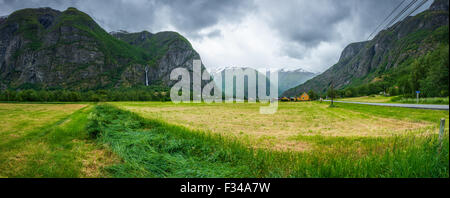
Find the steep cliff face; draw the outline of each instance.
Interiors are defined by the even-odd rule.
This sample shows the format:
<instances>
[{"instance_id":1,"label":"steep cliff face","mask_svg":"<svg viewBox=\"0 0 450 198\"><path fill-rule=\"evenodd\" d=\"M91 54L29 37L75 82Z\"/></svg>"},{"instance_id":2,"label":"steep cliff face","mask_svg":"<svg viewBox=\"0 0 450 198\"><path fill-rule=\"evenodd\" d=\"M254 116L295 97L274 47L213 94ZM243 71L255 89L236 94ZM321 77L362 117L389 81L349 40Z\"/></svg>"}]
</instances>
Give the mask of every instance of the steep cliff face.
<instances>
[{"instance_id":1,"label":"steep cliff face","mask_svg":"<svg viewBox=\"0 0 450 198\"><path fill-rule=\"evenodd\" d=\"M350 44L342 52L339 62L321 74L301 85L286 91L283 95L288 96L311 90L321 93L325 92L332 83L336 89L356 86L369 83L378 78L382 78L387 73L406 65L407 61L420 57L433 50L439 46L446 43L448 46L448 25L449 21L448 0L436 0L428 10L412 17L408 17L389 28L380 32L375 38L369 41Z\"/></svg>"},{"instance_id":2,"label":"steep cliff face","mask_svg":"<svg viewBox=\"0 0 450 198\"><path fill-rule=\"evenodd\" d=\"M136 40L127 39L107 33L88 15L74 8L70 8L62 12L48 8L40 8L38 9L27 9L16 11L6 18L0 20L0 85L2 89L9 88L61 88L79 90L120 87L142 86L146 85L146 79L150 84L156 83L166 86L170 86L169 73L172 68L179 67L191 68L193 58L200 58L187 40L177 33L173 32L165 32L154 34L146 32L131 34Z\"/></svg>"},{"instance_id":3,"label":"steep cliff face","mask_svg":"<svg viewBox=\"0 0 450 198\"><path fill-rule=\"evenodd\" d=\"M179 67L188 69L188 71L192 72L192 68L193 60L197 59L201 59L199 54L194 50L189 42L181 35L175 32L161 32L154 34L146 31L134 33L120 32L110 33L116 38L129 44L137 47L149 54L147 64L143 67L138 66L129 68L122 74L122 80L125 81L128 79L141 78L145 78L145 73L142 69L148 68L148 79L150 83L162 83L165 85L172 85L176 81L170 81L170 72L174 69ZM206 69L202 64L202 72Z\"/></svg>"}]
</instances>

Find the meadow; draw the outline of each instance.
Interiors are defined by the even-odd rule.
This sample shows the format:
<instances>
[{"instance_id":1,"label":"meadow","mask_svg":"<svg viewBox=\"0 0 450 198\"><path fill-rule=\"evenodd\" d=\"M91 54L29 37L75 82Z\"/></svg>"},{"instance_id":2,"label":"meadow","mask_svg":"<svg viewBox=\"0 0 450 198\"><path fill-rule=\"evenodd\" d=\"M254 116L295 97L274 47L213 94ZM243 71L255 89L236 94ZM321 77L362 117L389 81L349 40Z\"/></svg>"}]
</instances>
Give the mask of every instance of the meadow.
<instances>
[{"instance_id":1,"label":"meadow","mask_svg":"<svg viewBox=\"0 0 450 198\"><path fill-rule=\"evenodd\" d=\"M310 136L355 137L379 137L397 135L407 132L412 133L421 133L434 128L433 121L437 123L440 117L448 117L445 112L432 112L424 110L413 110L411 116L402 112L412 112L408 109L375 108L360 105L361 108L350 108L356 105L340 105L340 108L328 108L328 103L309 102L303 103L280 103L277 113L273 115L259 114L260 104L184 104L136 102L129 103L125 102L117 102L112 104L122 109L138 113L141 117L186 127L192 130L199 130L216 133L228 137L241 139L245 142L258 147L287 150L301 150L308 149L308 142L301 142L293 140L300 135ZM424 118L430 116L436 120ZM381 115L380 112L390 112Z\"/></svg>"},{"instance_id":2,"label":"meadow","mask_svg":"<svg viewBox=\"0 0 450 198\"><path fill-rule=\"evenodd\" d=\"M449 104L449 97L434 97L432 98L419 98L418 104ZM394 97L394 98L391 99L392 102L399 103L407 103L412 104L417 103L417 99L413 98Z\"/></svg>"},{"instance_id":3,"label":"meadow","mask_svg":"<svg viewBox=\"0 0 450 198\"><path fill-rule=\"evenodd\" d=\"M8 103L6 104L0 104L0 177L100 177L107 176L107 173L102 172L101 167L116 159L113 154L104 148L104 146L98 145L95 140L90 139L85 127L88 121L87 117L92 107L85 104L26 104Z\"/></svg>"},{"instance_id":4,"label":"meadow","mask_svg":"<svg viewBox=\"0 0 450 198\"><path fill-rule=\"evenodd\" d=\"M392 102L392 100L394 97L385 96L381 95L375 95L371 96L365 96L357 97L341 98L335 99L338 101L344 101L359 102L363 102L380 103L387 103Z\"/></svg>"},{"instance_id":5,"label":"meadow","mask_svg":"<svg viewBox=\"0 0 450 198\"><path fill-rule=\"evenodd\" d=\"M261 104L174 104L170 102L112 102L96 104L43 104L0 104L0 118L9 120L1 123L0 136L9 138L0 140L0 177L315 177L449 177L449 164L448 111L441 111L383 107L352 104L339 104L334 108L329 108L329 103L323 102L280 103L277 113L273 115L258 114ZM447 119L444 138L441 142L437 136L440 118ZM47 115L46 119L33 121L33 115ZM27 119L31 120L24 128L19 123Z\"/></svg>"},{"instance_id":6,"label":"meadow","mask_svg":"<svg viewBox=\"0 0 450 198\"><path fill-rule=\"evenodd\" d=\"M345 101L360 102L381 103L397 103L412 104L416 104L418 99L414 98L406 98L402 96L389 96L377 95L373 95L371 96L354 97L346 98L340 98L336 100L341 101ZM449 97L431 97L425 98L423 97L419 97L419 104L449 104Z\"/></svg>"}]
</instances>

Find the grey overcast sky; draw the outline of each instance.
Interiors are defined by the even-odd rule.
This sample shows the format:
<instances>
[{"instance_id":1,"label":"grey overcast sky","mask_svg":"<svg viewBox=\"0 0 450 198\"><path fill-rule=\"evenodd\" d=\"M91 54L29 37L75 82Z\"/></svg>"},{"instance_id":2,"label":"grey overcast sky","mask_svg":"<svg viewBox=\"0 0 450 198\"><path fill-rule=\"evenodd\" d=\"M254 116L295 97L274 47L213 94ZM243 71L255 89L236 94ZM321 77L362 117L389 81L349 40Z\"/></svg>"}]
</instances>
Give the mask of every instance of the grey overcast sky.
<instances>
[{"instance_id":1,"label":"grey overcast sky","mask_svg":"<svg viewBox=\"0 0 450 198\"><path fill-rule=\"evenodd\" d=\"M125 30L131 32L146 30L151 32L168 31L177 31L186 37L200 54L205 65L209 69L213 68L235 66L243 66L257 68L281 68L292 69L301 68L315 72L322 72L337 62L344 47L350 43L365 40L369 35L402 0L227 0L64 0L0 0L0 16L8 15L18 9L26 8L49 7L60 10L64 10L68 7L75 7L91 16L107 31ZM429 7L433 0L431 0L413 14L420 12ZM404 6L412 0L405 0Z\"/></svg>"}]
</instances>

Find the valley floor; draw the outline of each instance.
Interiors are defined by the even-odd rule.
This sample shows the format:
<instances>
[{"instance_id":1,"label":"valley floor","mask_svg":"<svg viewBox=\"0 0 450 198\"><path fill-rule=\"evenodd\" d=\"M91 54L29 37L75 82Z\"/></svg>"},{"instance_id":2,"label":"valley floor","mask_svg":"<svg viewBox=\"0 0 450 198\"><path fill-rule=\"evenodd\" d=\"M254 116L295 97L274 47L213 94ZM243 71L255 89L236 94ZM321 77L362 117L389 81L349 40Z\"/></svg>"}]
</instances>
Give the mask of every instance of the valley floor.
<instances>
[{"instance_id":1,"label":"valley floor","mask_svg":"<svg viewBox=\"0 0 450 198\"><path fill-rule=\"evenodd\" d=\"M337 98L336 101L342 101L357 102L378 103L394 103L413 104L417 104L417 99L415 98L404 98L400 96L389 96L377 95L373 95L371 96L354 97L342 98ZM420 97L419 100L419 104L433 104L448 105L449 103L449 97L440 97L426 98Z\"/></svg>"},{"instance_id":2,"label":"valley floor","mask_svg":"<svg viewBox=\"0 0 450 198\"><path fill-rule=\"evenodd\" d=\"M445 105L427 104L411 104L391 103L379 103L381 102L375 103L362 102L346 101L333 101L336 103L358 104L366 105L379 106L393 107L412 108L419 109L438 110L449 110L449 105ZM326 100L324 101L331 102L330 100Z\"/></svg>"},{"instance_id":3,"label":"valley floor","mask_svg":"<svg viewBox=\"0 0 450 198\"><path fill-rule=\"evenodd\" d=\"M312 102L280 103L277 113L273 115L258 114L261 104L174 104L170 102L113 102L105 104L0 104L0 177L449 177L449 166L448 111L435 111L350 104L340 104L335 108L329 108L329 103ZM442 147L437 137L439 118L446 118L447 122Z\"/></svg>"}]
</instances>

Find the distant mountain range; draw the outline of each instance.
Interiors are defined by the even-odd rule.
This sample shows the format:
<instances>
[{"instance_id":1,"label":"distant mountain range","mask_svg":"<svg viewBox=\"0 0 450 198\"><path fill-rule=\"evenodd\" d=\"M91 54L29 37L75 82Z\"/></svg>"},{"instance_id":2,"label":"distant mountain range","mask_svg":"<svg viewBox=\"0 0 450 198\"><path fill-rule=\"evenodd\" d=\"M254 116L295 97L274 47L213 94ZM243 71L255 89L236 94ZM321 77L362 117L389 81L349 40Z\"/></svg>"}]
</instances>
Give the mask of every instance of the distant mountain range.
<instances>
[{"instance_id":1,"label":"distant mountain range","mask_svg":"<svg viewBox=\"0 0 450 198\"><path fill-rule=\"evenodd\" d=\"M291 70L281 69L278 74L279 82L278 87L279 95L280 95L284 92L289 89L297 86L300 85L310 79L311 79L317 75L317 73L308 72L308 71L301 69Z\"/></svg>"},{"instance_id":2,"label":"distant mountain range","mask_svg":"<svg viewBox=\"0 0 450 198\"><path fill-rule=\"evenodd\" d=\"M69 8L63 12L49 8L18 10L7 16L0 17L0 90L9 89L55 89L88 90L137 87L151 85L168 88L175 82L169 80L169 75L173 68L182 67L192 72L192 63L194 59L200 59L200 55L193 49L189 41L177 32L166 32L152 33L145 31L133 33L122 31L108 33L103 29L88 15L74 8ZM312 90L318 93L325 93L331 84L337 89L350 96L357 94L365 94L382 91L390 92L399 91L405 94L420 90L429 96L448 96L448 36L449 0L436 0L429 9L413 17L408 17L389 28L378 33L372 40L350 44L344 49L338 62L323 73L317 74L300 69L294 70L279 69L279 93L284 96L294 96ZM243 87L246 91L249 87Z\"/></svg>"},{"instance_id":3,"label":"distant mountain range","mask_svg":"<svg viewBox=\"0 0 450 198\"><path fill-rule=\"evenodd\" d=\"M291 88L301 84L312 78L318 74L310 72L309 72L301 68L297 69L281 69L277 70L278 72L278 94L280 95L285 91ZM223 74L225 70L235 69L234 68L246 69L249 67L221 67L223 68L219 68L213 73L210 74L214 75L212 74L222 73L223 76ZM244 87L245 90L248 90L248 87ZM265 74L260 74L265 76Z\"/></svg>"},{"instance_id":4,"label":"distant mountain range","mask_svg":"<svg viewBox=\"0 0 450 198\"><path fill-rule=\"evenodd\" d=\"M291 96L312 90L318 93L324 93L332 85L337 89L344 90L348 96L362 95L383 92L398 93L407 95L412 94L417 90L428 96L448 96L448 68L449 4L449 0L435 0L429 9L415 16L410 16L377 34L372 40L350 44L344 49L338 62L326 71L302 84L284 92L282 96Z\"/></svg>"}]
</instances>

